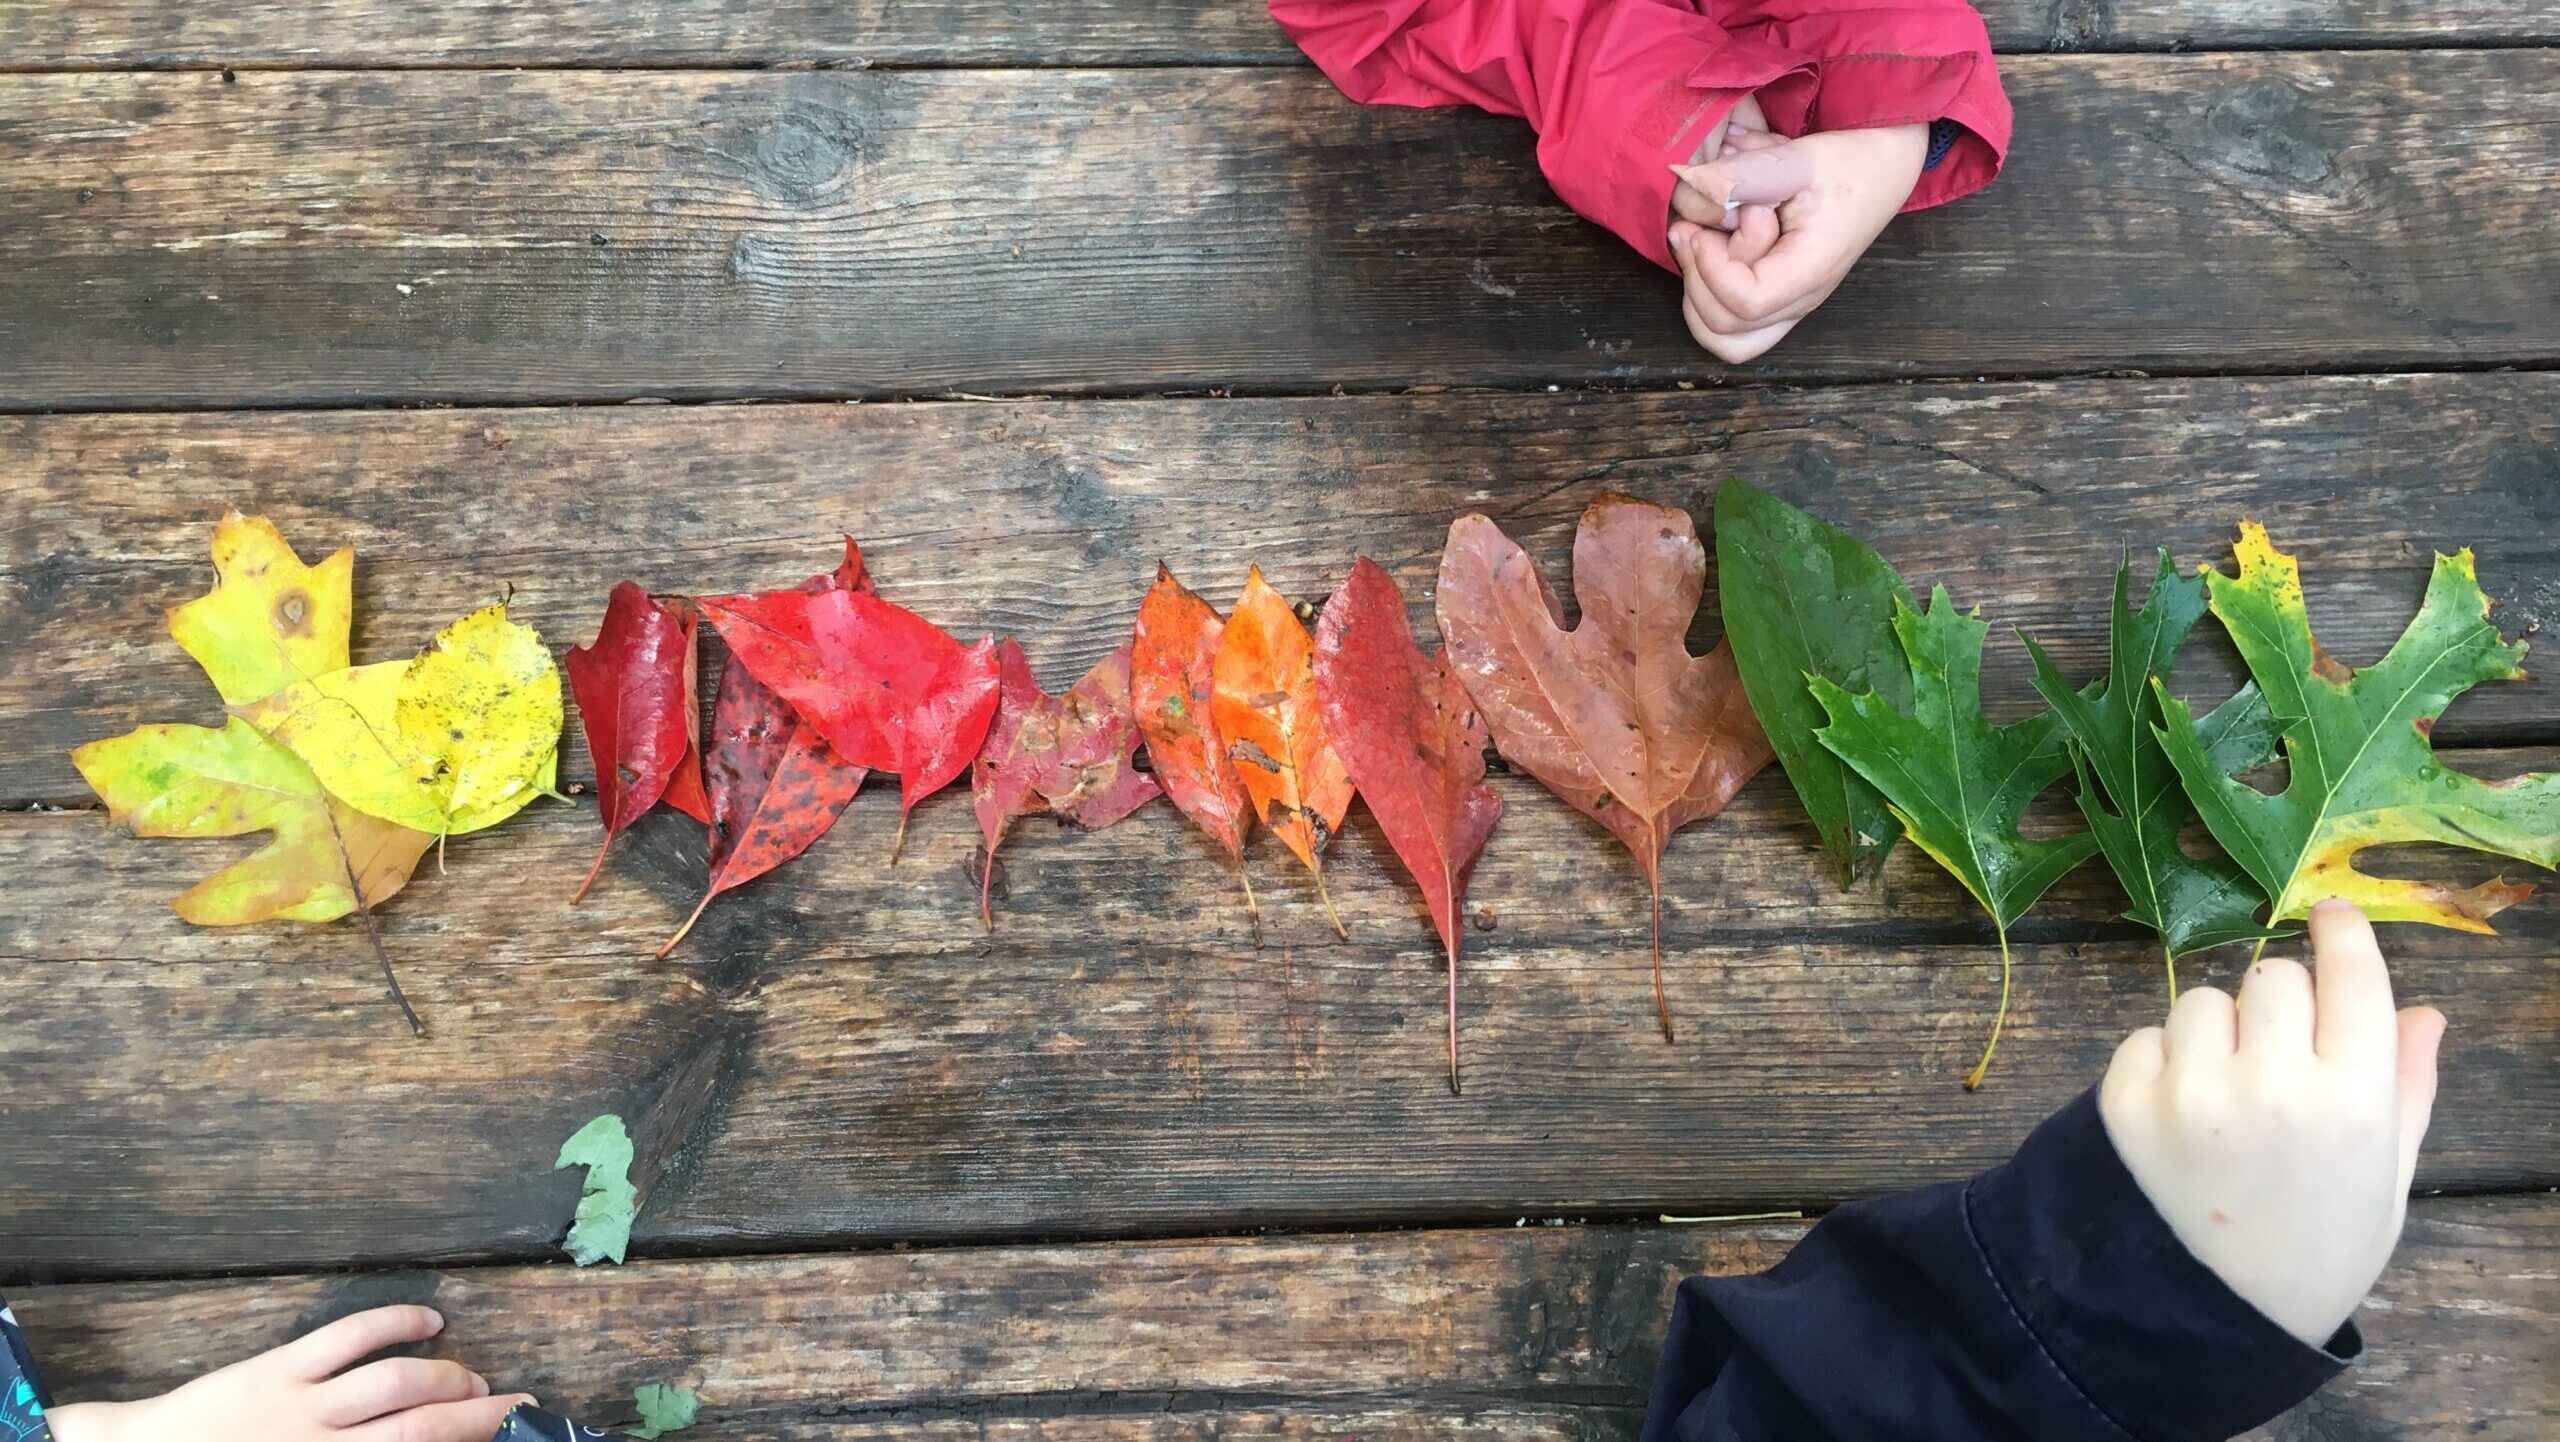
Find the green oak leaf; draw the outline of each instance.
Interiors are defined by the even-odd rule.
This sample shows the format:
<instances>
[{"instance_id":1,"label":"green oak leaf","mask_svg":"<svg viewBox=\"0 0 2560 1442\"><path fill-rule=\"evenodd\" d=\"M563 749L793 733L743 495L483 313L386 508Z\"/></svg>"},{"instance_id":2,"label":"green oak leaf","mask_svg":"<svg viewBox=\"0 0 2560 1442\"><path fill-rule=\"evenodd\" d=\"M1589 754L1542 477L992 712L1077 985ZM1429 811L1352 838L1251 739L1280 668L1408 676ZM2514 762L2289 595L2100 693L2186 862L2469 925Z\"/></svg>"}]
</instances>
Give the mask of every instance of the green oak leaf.
<instances>
[{"instance_id":1,"label":"green oak leaf","mask_svg":"<svg viewBox=\"0 0 2560 1442\"><path fill-rule=\"evenodd\" d=\"M2222 773L2209 749L2209 737L2184 704L2162 692L2162 743L2188 794L2217 840L2271 897L2270 922L2301 918L2321 899L2342 896L2375 917L2488 933L2488 918L2532 891L2499 877L2470 888L2368 875L2353 864L2365 847L2429 841L2519 859L2547 868L2560 864L2560 771L2489 783L2444 767L2429 741L2436 719L2453 698L2483 681L2522 679L2525 644L2506 642L2490 621L2469 550L2437 558L2421 609L2381 662L2358 671L2323 652L2310 630L2296 560L2275 548L2262 526L2245 522L2235 551L2237 576L2208 573L2210 600L2281 727L2288 774L2285 789L2270 795Z\"/></svg>"},{"instance_id":2,"label":"green oak leaf","mask_svg":"<svg viewBox=\"0 0 2560 1442\"><path fill-rule=\"evenodd\" d=\"M584 1267L608 1258L618 1264L624 1261L636 1209L636 1191L629 1177L635 1150L621 1117L608 1113L591 1120L562 1145L554 1170L576 1166L586 1168L580 1199L563 1247L577 1266Z\"/></svg>"},{"instance_id":3,"label":"green oak leaf","mask_svg":"<svg viewBox=\"0 0 2560 1442\"><path fill-rule=\"evenodd\" d=\"M2097 850L2097 840L2086 832L2032 842L2019 836L2018 822L2027 804L2069 768L2061 720L2049 710L2001 727L1989 725L1980 707L1979 668L1988 628L1978 617L1959 613L1941 585L1924 613L1897 600L1892 623L1912 672L1913 710L1907 714L1873 692L1853 694L1823 677L1811 678L1810 689L1831 719L1817 734L1821 743L1878 789L1912 841L1955 876L1989 913L1997 930L2002 958L2001 1002L1989 1042L1964 1084L1976 1088L1987 1071L2008 1009L2011 969L2008 930L2053 884Z\"/></svg>"},{"instance_id":4,"label":"green oak leaf","mask_svg":"<svg viewBox=\"0 0 2560 1442\"><path fill-rule=\"evenodd\" d=\"M2126 916L2161 933L2172 1000L2176 993L2176 958L2208 947L2272 935L2255 920L2267 898L2242 868L2226 857L2193 858L2179 844L2179 831L2193 814L2177 774L2154 734L2158 713L2153 684L2165 681L2185 640L2207 609L2203 577L2181 578L2164 548L2148 597L2138 613L2129 604L2130 556L2119 567L2112 597L2109 674L2085 693L2073 690L2041 645L2024 636L2036 668L2035 686L2069 731L2081 812L2132 904ZM2235 774L2275 759L2279 732L2255 684L2243 688L2199 723L2206 752L2221 774Z\"/></svg>"},{"instance_id":5,"label":"green oak leaf","mask_svg":"<svg viewBox=\"0 0 2560 1442\"><path fill-rule=\"evenodd\" d=\"M1716 492L1714 521L1721 613L1747 698L1832 858L1844 888L1880 866L1902 832L1879 790L1819 743L1815 733L1828 719L1807 685L1807 677L1821 677L1853 692L1872 691L1897 709L1911 705L1911 675L1894 630L1895 607L1913 602L1908 586L1882 558L1858 539L1743 481L1728 481Z\"/></svg>"},{"instance_id":6,"label":"green oak leaf","mask_svg":"<svg viewBox=\"0 0 2560 1442\"><path fill-rule=\"evenodd\" d=\"M638 1439L656 1439L668 1433L688 1428L695 1422L699 1409L699 1398L691 1389L667 1384L644 1384L636 1390L635 1399L641 1423L629 1430L629 1436Z\"/></svg>"}]
</instances>

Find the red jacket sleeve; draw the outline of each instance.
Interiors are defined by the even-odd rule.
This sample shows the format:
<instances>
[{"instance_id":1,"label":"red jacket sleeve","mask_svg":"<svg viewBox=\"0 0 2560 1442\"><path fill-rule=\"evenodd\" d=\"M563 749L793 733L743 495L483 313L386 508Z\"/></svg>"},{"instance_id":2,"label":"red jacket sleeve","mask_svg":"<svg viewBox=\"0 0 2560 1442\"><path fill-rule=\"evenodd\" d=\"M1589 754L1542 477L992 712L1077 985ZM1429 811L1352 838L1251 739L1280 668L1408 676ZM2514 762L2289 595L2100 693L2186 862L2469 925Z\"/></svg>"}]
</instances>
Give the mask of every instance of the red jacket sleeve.
<instances>
[{"instance_id":1,"label":"red jacket sleeve","mask_svg":"<svg viewBox=\"0 0 2560 1442\"><path fill-rule=\"evenodd\" d=\"M1756 94L1773 127L1787 134L1949 120L1961 128L1954 144L1923 176L1906 209L1938 204L1978 189L1996 174L2009 140L2011 117L1980 16L1963 0L1892 0L1862 8L1825 0L1270 0L1271 13L1324 72L1356 101L1417 106L1463 103L1527 119L1538 132L1540 166L1562 199L1666 268L1676 269L1667 245L1673 163L1687 160L1710 129L1746 94Z\"/></svg>"}]
</instances>

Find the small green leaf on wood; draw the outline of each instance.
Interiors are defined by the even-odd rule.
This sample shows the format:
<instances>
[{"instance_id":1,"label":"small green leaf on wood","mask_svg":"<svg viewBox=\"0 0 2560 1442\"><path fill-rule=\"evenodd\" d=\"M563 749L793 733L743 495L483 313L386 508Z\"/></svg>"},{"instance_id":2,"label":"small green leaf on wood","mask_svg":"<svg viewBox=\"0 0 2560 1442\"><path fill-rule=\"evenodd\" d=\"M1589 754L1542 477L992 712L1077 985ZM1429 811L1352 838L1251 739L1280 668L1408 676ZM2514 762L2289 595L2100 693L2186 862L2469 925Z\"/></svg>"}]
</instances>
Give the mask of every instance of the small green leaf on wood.
<instances>
[{"instance_id":1,"label":"small green leaf on wood","mask_svg":"<svg viewBox=\"0 0 2560 1442\"><path fill-rule=\"evenodd\" d=\"M2098 842L2086 832L2030 842L2017 828L2026 805L2069 768L2060 719L2049 711L1998 728L1987 723L1980 706L1979 667L1988 627L1976 617L1957 612L1943 585L1935 589L1926 613L1897 600L1893 623L1912 672L1914 709L1907 714L1873 692L1854 694L1823 677L1811 678L1810 689L1831 719L1817 737L1880 792L1912 841L1956 877L1993 918L2003 960L2000 1009L1983 1056L1964 1080L1968 1088L1979 1086L1996 1049L2009 1001L2011 970L2008 930L2053 884L2095 852Z\"/></svg>"},{"instance_id":2,"label":"small green leaf on wood","mask_svg":"<svg viewBox=\"0 0 2560 1442\"><path fill-rule=\"evenodd\" d=\"M690 1427L696 1420L700 1405L698 1395L689 1388L666 1384L645 1384L636 1389L635 1399L641 1423L630 1429L629 1435L637 1439L655 1439L669 1433Z\"/></svg>"},{"instance_id":3,"label":"small green leaf on wood","mask_svg":"<svg viewBox=\"0 0 2560 1442\"><path fill-rule=\"evenodd\" d=\"M586 1168L580 1199L563 1247L576 1265L583 1267L608 1259L618 1264L624 1261L636 1210L636 1192L629 1175L634 1156L633 1145L621 1117L608 1112L591 1120L562 1145L554 1170L575 1166Z\"/></svg>"}]
</instances>

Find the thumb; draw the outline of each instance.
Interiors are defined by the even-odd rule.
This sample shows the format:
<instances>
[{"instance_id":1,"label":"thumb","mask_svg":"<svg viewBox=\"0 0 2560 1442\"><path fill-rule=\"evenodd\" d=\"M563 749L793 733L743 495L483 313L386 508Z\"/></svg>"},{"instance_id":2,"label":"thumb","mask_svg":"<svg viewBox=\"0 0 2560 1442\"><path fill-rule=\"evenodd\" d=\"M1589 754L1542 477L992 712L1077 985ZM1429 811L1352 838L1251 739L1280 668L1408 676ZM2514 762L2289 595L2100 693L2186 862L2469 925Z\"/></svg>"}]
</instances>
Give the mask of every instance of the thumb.
<instances>
[{"instance_id":1,"label":"thumb","mask_svg":"<svg viewBox=\"0 0 2560 1442\"><path fill-rule=\"evenodd\" d=\"M2413 1179L2416 1160L2429 1122L2436 1092L2439 1046L2447 1024L2444 1015L2434 1008L2421 1006L2401 1010L2398 1019L2397 1089L2400 1109L2401 1191L2405 1195Z\"/></svg>"},{"instance_id":2,"label":"thumb","mask_svg":"<svg viewBox=\"0 0 2560 1442\"><path fill-rule=\"evenodd\" d=\"M1796 146L1783 144L1726 155L1705 164L1672 166L1680 180L1716 206L1754 204L1776 206L1788 201L1810 186L1813 178L1810 160Z\"/></svg>"}]
</instances>

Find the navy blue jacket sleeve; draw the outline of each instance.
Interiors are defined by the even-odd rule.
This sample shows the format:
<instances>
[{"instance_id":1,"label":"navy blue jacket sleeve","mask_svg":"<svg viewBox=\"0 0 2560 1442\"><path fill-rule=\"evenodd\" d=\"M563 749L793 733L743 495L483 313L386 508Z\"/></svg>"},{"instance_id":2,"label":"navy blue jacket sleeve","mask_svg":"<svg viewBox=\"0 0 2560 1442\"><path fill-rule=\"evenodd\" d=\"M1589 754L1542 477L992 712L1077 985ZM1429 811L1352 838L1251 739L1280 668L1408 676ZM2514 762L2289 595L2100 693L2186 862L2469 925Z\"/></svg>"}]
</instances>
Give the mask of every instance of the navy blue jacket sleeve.
<instances>
[{"instance_id":1,"label":"navy blue jacket sleeve","mask_svg":"<svg viewBox=\"0 0 2560 1442\"><path fill-rule=\"evenodd\" d=\"M2269 1419L2317 1389L2362 1351L2352 1322L2320 1349L2308 1347L2246 1303L2188 1251L2140 1191L2106 1136L2092 1090L2041 1124L2010 1162L1968 1180L1844 1206L1821 1221L1776 1268L1755 1276L1689 1279L1681 1285L1654 1384L1642 1442L1912 1442L2219 1442Z\"/></svg>"}]
</instances>

